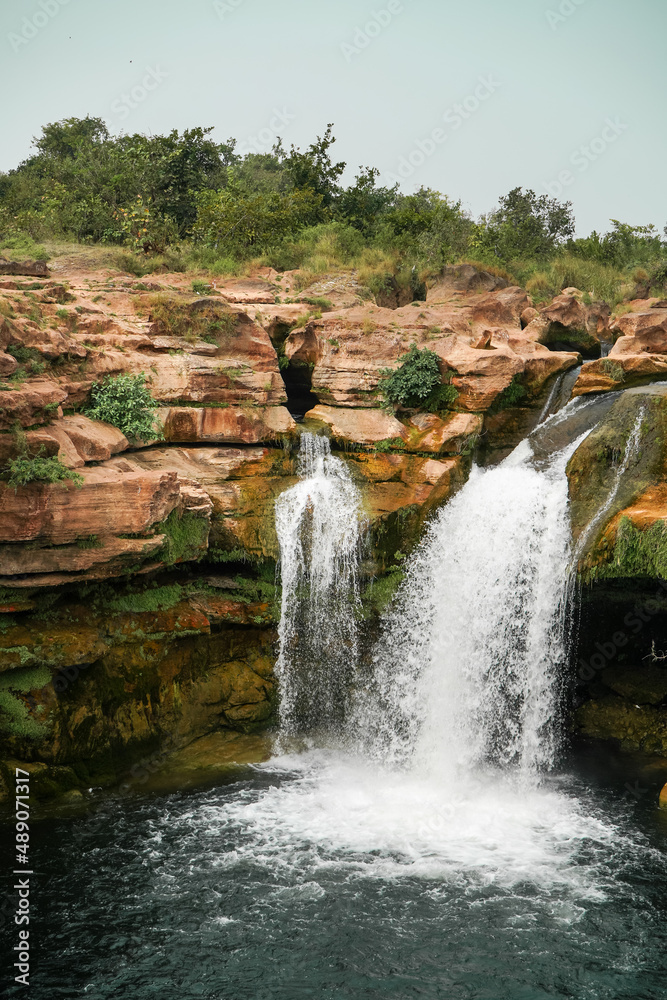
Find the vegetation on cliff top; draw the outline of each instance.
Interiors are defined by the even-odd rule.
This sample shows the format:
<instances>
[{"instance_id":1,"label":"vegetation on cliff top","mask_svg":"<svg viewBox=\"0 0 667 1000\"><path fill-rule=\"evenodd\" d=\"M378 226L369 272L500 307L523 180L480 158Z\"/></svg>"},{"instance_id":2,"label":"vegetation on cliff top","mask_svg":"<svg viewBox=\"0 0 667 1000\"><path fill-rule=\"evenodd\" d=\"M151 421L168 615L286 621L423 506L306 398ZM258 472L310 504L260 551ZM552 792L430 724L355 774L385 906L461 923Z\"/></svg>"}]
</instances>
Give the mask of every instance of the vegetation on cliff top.
<instances>
[{"instance_id":1,"label":"vegetation on cliff top","mask_svg":"<svg viewBox=\"0 0 667 1000\"><path fill-rule=\"evenodd\" d=\"M361 166L353 184L341 183L345 163L332 159L334 138L331 124L307 149L284 148L280 139L271 152L238 155L234 138L216 144L209 128L195 128L162 136L129 135L111 136L102 118L86 117L48 123L34 142L35 152L15 169L0 176L0 249L14 256L48 257L41 242L62 239L115 246L120 267L140 275L158 267L177 269L197 267L216 273L237 273L251 262L274 266L278 270L301 268L315 276L341 267L357 267L360 281L374 293L397 286L416 289L424 277L449 263L468 260L499 271L527 287L539 302L574 284L592 297L615 303L632 294L663 290L667 282L667 244L654 225L629 225L613 219L610 231L575 240L572 204L516 187L501 199L495 209L475 220L459 202L426 187L408 195L381 184L378 169Z\"/></svg>"}]
</instances>

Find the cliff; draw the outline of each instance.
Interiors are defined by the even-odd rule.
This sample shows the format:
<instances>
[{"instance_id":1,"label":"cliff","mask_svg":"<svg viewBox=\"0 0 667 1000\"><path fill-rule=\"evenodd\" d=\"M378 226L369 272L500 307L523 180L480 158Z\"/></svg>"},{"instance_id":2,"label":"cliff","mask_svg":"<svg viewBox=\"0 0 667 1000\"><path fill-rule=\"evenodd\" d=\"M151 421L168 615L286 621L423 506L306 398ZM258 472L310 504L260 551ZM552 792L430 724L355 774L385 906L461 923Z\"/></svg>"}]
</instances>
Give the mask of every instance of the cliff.
<instances>
[{"instance_id":1,"label":"cliff","mask_svg":"<svg viewBox=\"0 0 667 1000\"><path fill-rule=\"evenodd\" d=\"M116 782L141 755L171 740L176 747L220 728L248 733L272 723L277 699L273 674L278 599L274 499L296 481L296 455L301 427L327 433L361 487L369 525L369 554L362 567L366 616L374 617L387 600L400 577L400 562L417 541L424 522L465 481L473 450L483 462L502 458L535 423L557 376L573 368L617 330L624 332L611 353L624 366L624 380L650 357L653 367L667 342L651 334L642 315L662 324L661 309L650 302L614 321L604 305L585 306L575 288L538 311L522 288L466 265L446 269L430 286L425 299L391 308L362 298L353 273L299 291L296 272L266 271L206 285L185 274L165 274L148 284L112 271L62 269L38 281L14 276L0 281L0 467L21 454L53 456L82 478L79 481L33 482L15 487L0 479L0 730L3 744L2 774L20 760L33 770L44 796L88 785ZM143 373L159 407L160 439L130 442L117 428L86 415L92 389L103 377ZM386 370L397 366L412 344L437 354L442 384L451 387L444 404L421 412L418 408L385 408L379 387ZM620 493L614 524L605 522L596 548L582 556L584 571L613 563L618 526L629 521L637 531L651 530L662 518L660 488L655 485L663 470L653 451L640 471L646 494L634 499ZM590 512L601 494L588 495L597 453L579 451L570 465L576 524L579 509ZM623 395L620 436L641 396ZM662 396L647 396L650 413L662 428ZM591 365L585 363L574 391L591 391ZM596 481L604 492L610 468L601 469ZM616 349L629 336L635 354ZM650 501L655 518L640 513ZM598 446L613 455L613 440Z\"/></svg>"}]
</instances>

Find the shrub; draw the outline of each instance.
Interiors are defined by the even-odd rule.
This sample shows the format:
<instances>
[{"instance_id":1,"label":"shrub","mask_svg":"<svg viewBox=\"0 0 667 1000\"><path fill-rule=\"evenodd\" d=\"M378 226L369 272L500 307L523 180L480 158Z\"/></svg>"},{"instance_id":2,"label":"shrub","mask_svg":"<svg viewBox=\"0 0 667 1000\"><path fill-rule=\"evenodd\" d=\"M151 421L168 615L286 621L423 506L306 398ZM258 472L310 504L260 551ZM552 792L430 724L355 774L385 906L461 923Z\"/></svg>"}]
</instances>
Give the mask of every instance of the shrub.
<instances>
[{"instance_id":1,"label":"shrub","mask_svg":"<svg viewBox=\"0 0 667 1000\"><path fill-rule=\"evenodd\" d=\"M413 343L407 353L398 359L400 366L396 369L385 369L381 371L383 377L379 384L379 388L386 400L393 405L408 408L420 407L430 409L435 409L447 405L455 400L457 396L456 388L448 384L443 385L438 355L426 348L421 350Z\"/></svg>"},{"instance_id":2,"label":"shrub","mask_svg":"<svg viewBox=\"0 0 667 1000\"><path fill-rule=\"evenodd\" d=\"M230 339L236 331L238 316L226 306L206 299L188 303L182 302L167 294L158 293L147 297L140 305L148 308L150 321L154 323L160 335L179 337L190 343L202 340L212 344L219 344Z\"/></svg>"},{"instance_id":3,"label":"shrub","mask_svg":"<svg viewBox=\"0 0 667 1000\"><path fill-rule=\"evenodd\" d=\"M156 423L156 405L147 387L145 377L142 373L138 375L124 374L116 376L108 376L100 383L95 384L91 391L91 405L87 411L89 418L107 422L117 427L131 441L159 438L161 434Z\"/></svg>"},{"instance_id":4,"label":"shrub","mask_svg":"<svg viewBox=\"0 0 667 1000\"><path fill-rule=\"evenodd\" d=\"M83 477L78 473L68 468L56 457L44 457L42 453L36 456L29 456L26 452L9 461L6 470L9 474L7 481L9 486L14 488L15 492L19 487L35 482L56 483L71 480L79 489L83 483Z\"/></svg>"},{"instance_id":5,"label":"shrub","mask_svg":"<svg viewBox=\"0 0 667 1000\"><path fill-rule=\"evenodd\" d=\"M527 396L527 391L521 380L521 374L514 376L510 384L495 400L491 408L491 412L495 413L513 407L519 406Z\"/></svg>"},{"instance_id":6,"label":"shrub","mask_svg":"<svg viewBox=\"0 0 667 1000\"><path fill-rule=\"evenodd\" d=\"M610 358L604 358L600 364L603 372L616 383L620 383L624 381L625 375L624 370L620 364Z\"/></svg>"}]
</instances>

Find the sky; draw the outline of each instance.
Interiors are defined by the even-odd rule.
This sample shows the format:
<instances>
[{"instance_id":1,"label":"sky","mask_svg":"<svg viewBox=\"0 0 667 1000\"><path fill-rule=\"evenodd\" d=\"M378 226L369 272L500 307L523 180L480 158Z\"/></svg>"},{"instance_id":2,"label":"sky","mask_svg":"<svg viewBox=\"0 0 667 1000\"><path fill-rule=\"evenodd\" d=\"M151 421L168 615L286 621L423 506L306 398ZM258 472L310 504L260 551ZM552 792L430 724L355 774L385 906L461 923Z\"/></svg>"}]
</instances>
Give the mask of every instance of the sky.
<instances>
[{"instance_id":1,"label":"sky","mask_svg":"<svg viewBox=\"0 0 667 1000\"><path fill-rule=\"evenodd\" d=\"M0 0L0 48L5 96L0 106L0 170L9 170L30 154L31 142L44 124L67 117L102 116L112 133L160 133L197 126L213 126L217 142L234 135L241 151L268 151L278 135L286 146L306 146L334 122L336 158L348 162L345 178L352 182L359 166L377 166L384 184L399 182L405 193L430 186L461 202L475 216L492 209L499 197L518 185L573 203L578 235L609 230L611 218L634 225L667 224L667 131L665 127L667 8L665 0L343 0L7 0Z\"/></svg>"}]
</instances>

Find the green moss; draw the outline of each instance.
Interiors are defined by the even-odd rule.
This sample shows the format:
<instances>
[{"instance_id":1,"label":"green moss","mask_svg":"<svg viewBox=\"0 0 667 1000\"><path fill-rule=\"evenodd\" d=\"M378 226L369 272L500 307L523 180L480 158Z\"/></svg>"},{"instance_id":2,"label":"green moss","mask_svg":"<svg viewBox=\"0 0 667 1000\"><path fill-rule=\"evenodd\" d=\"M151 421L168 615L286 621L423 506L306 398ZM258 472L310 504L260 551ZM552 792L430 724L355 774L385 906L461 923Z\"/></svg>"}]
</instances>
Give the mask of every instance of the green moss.
<instances>
[{"instance_id":1,"label":"green moss","mask_svg":"<svg viewBox=\"0 0 667 1000\"><path fill-rule=\"evenodd\" d=\"M522 374L517 374L512 379L510 384L496 399L488 412L494 414L509 408L521 405L527 396L527 390L522 381Z\"/></svg>"},{"instance_id":2,"label":"green moss","mask_svg":"<svg viewBox=\"0 0 667 1000\"><path fill-rule=\"evenodd\" d=\"M363 617L367 617L371 614L382 615L393 599L404 577L404 572L397 567L392 569L385 575L373 579L361 594L363 610Z\"/></svg>"},{"instance_id":3,"label":"green moss","mask_svg":"<svg viewBox=\"0 0 667 1000\"><path fill-rule=\"evenodd\" d=\"M0 729L14 736L36 739L42 737L46 731L46 726L38 721L31 715L25 702L20 695L41 689L51 682L52 676L49 670L44 667L14 670L0 675Z\"/></svg>"},{"instance_id":4,"label":"green moss","mask_svg":"<svg viewBox=\"0 0 667 1000\"><path fill-rule=\"evenodd\" d=\"M115 596L103 602L105 609L121 612L140 613L167 610L173 607L183 600L185 588L177 584L168 586L149 588L137 593L129 593L119 596Z\"/></svg>"},{"instance_id":5,"label":"green moss","mask_svg":"<svg viewBox=\"0 0 667 1000\"><path fill-rule=\"evenodd\" d=\"M164 522L157 526L157 532L166 535L163 558L167 565L172 565L179 562L200 559L206 550L208 542L209 526L208 520L190 511L181 512L175 509Z\"/></svg>"},{"instance_id":6,"label":"green moss","mask_svg":"<svg viewBox=\"0 0 667 1000\"><path fill-rule=\"evenodd\" d=\"M667 579L667 524L663 521L658 521L648 528L643 530L637 529L628 517L622 517L617 532L613 551L610 559L601 565L592 567L588 575L589 579L599 579L645 577Z\"/></svg>"}]
</instances>

